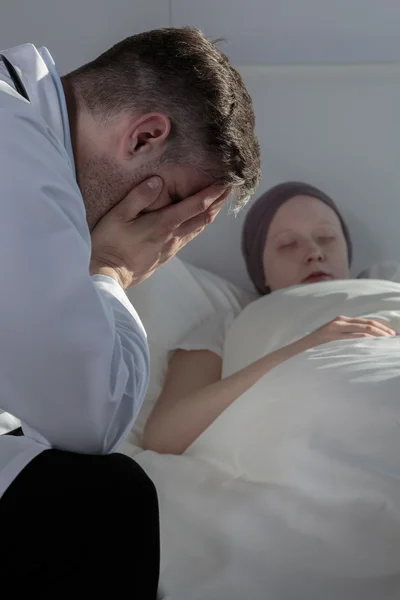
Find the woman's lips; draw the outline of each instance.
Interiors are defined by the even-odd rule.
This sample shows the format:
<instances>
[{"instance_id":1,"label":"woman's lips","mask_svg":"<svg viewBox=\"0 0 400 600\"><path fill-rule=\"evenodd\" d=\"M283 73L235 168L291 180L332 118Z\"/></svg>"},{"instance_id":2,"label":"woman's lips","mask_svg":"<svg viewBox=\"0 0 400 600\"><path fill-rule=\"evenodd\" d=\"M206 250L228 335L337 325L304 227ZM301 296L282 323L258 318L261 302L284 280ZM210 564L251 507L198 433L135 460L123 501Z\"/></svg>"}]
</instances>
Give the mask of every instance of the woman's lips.
<instances>
[{"instance_id":1,"label":"woman's lips","mask_svg":"<svg viewBox=\"0 0 400 600\"><path fill-rule=\"evenodd\" d=\"M322 272L315 272L307 276L304 280L303 278L303 283L311 283L320 281L331 280L332 276L326 273Z\"/></svg>"}]
</instances>

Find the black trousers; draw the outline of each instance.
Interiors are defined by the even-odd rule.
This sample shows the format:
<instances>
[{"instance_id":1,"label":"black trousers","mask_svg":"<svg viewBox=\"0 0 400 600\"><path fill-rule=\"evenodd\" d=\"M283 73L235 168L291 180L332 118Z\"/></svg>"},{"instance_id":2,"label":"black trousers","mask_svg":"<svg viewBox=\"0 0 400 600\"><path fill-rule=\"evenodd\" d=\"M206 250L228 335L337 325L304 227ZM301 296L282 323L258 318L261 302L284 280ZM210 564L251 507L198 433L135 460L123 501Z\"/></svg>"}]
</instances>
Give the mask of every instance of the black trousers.
<instances>
[{"instance_id":1,"label":"black trousers","mask_svg":"<svg viewBox=\"0 0 400 600\"><path fill-rule=\"evenodd\" d=\"M159 520L157 494L154 485L138 464L124 455L93 456L76 454L55 450L46 450L28 464L0 499L0 554L1 596L5 599L11 597L37 597L41 599L74 598L119 598L127 592L132 600L156 600L159 572Z\"/></svg>"}]
</instances>

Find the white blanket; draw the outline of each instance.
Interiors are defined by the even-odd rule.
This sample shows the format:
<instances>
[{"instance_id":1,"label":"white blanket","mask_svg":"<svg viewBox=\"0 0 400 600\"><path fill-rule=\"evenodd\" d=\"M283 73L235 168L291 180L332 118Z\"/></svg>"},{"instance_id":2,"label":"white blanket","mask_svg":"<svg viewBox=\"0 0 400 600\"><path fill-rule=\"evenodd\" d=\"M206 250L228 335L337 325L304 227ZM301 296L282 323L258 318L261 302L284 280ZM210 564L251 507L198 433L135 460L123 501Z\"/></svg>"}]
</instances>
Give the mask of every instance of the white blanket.
<instances>
[{"instance_id":1,"label":"white blanket","mask_svg":"<svg viewBox=\"0 0 400 600\"><path fill-rule=\"evenodd\" d=\"M161 584L165 599L178 600L398 600L400 596L400 337L390 338L336 341L300 354L271 371L227 409L180 458L141 451L136 458L157 485L160 500L162 549ZM224 375L235 371L264 354L303 335L338 315L378 317L400 332L400 284L367 280L363 281L331 282L293 288L262 298L245 309L234 324L226 343Z\"/></svg>"}]
</instances>

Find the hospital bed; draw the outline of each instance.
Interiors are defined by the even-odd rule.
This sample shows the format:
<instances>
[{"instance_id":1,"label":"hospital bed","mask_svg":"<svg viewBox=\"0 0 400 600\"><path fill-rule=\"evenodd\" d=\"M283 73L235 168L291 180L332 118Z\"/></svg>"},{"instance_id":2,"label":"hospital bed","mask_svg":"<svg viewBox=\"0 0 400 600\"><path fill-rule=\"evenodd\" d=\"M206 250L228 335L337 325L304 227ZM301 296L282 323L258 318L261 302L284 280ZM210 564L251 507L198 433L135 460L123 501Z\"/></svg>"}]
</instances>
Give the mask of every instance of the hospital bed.
<instances>
[{"instance_id":1,"label":"hospital bed","mask_svg":"<svg viewBox=\"0 0 400 600\"><path fill-rule=\"evenodd\" d=\"M141 451L141 434L147 418L162 387L170 348L188 332L216 311L243 308L255 298L240 252L240 235L244 214L237 216L224 214L197 239L146 282L129 292L130 299L139 313L148 332L152 364L152 374L147 398L137 421L121 450L137 459L155 480L160 493L162 553L161 590L165 597L177 600L240 600L299 600L340 598L344 600L357 600L361 596L349 594L346 584L352 576L343 566L339 588L317 596L312 588L305 585L296 592L270 592L266 581L256 581L263 573L263 546L255 531L248 555L253 562L248 569L254 583L254 588L244 588L232 570L240 554L240 565L245 561L246 554L231 546L229 540L233 530L245 545L249 538L244 534L258 524L229 504L229 494L225 496L226 513L219 518L228 531L219 531L219 541L209 532L199 537L199 525L206 529L207 513L214 524L221 506L212 494L215 487L223 494L236 482L235 492L245 503L249 490L237 474L231 480L224 471L223 465L209 455L205 441L181 457L156 457L155 453ZM398 237L400 174L398 163L400 155L400 65L359 65L242 67L241 71L255 104L258 131L263 153L263 177L259 193L277 183L287 180L302 180L322 188L338 203L350 228L354 244L353 276L399 280L400 245ZM362 600L390 600L400 597L400 560L390 565L381 583L372 582L374 574L371 568L371 585L364 590ZM196 525L186 508L192 502L200 516ZM282 554L277 563L290 574L291 565ZM180 496L175 499L168 481L177 486ZM171 538L180 538L180 543L172 550ZM400 557L400 545L394 542L393 549ZM198 486L193 480L193 471L197 476ZM383 498L381 510L386 510ZM307 549L297 548L299 554Z\"/></svg>"}]
</instances>

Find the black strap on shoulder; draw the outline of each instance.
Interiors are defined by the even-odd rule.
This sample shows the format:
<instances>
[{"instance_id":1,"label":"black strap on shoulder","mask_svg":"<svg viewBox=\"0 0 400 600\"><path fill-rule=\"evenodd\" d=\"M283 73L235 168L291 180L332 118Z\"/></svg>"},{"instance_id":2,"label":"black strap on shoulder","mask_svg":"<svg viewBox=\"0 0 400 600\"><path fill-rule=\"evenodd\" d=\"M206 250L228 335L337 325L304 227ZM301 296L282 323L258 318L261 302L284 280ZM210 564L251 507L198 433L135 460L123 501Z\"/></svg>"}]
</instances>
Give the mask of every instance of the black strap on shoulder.
<instances>
[{"instance_id":1,"label":"black strap on shoulder","mask_svg":"<svg viewBox=\"0 0 400 600\"><path fill-rule=\"evenodd\" d=\"M12 64L7 58L6 56L0 54L0 58L3 62L12 80L16 90L21 96L29 102L30 101L26 89L19 76L15 68Z\"/></svg>"},{"instance_id":2,"label":"black strap on shoulder","mask_svg":"<svg viewBox=\"0 0 400 600\"><path fill-rule=\"evenodd\" d=\"M21 427L20 427L16 429L11 431L4 434L3 435L19 436L23 436L24 435Z\"/></svg>"}]
</instances>

